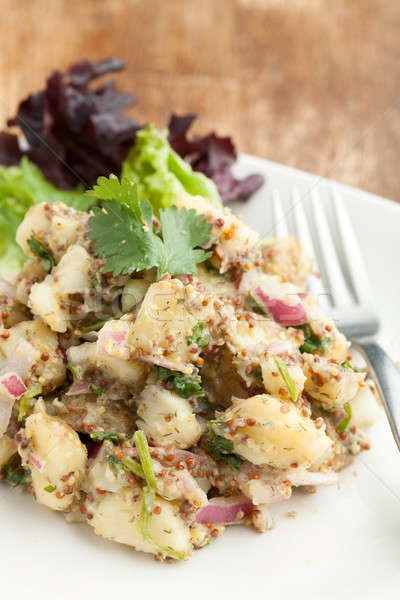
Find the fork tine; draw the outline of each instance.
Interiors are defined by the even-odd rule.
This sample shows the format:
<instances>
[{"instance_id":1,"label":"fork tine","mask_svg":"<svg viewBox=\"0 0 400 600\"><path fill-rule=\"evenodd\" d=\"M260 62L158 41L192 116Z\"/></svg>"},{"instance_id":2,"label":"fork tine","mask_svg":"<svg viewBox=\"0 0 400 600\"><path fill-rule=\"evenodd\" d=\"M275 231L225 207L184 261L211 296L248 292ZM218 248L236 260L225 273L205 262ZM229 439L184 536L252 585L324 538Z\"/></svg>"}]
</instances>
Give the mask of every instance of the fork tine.
<instances>
[{"instance_id":1,"label":"fork tine","mask_svg":"<svg viewBox=\"0 0 400 600\"><path fill-rule=\"evenodd\" d=\"M365 265L354 230L342 200L335 186L333 186L332 191L333 201L336 219L348 270L351 278L351 282L356 293L358 302L374 308L373 293L369 281Z\"/></svg>"},{"instance_id":2,"label":"fork tine","mask_svg":"<svg viewBox=\"0 0 400 600\"><path fill-rule=\"evenodd\" d=\"M289 234L287 223L287 220L280 197L278 190L273 190L272 196L274 227L276 237L287 237Z\"/></svg>"},{"instance_id":3,"label":"fork tine","mask_svg":"<svg viewBox=\"0 0 400 600\"><path fill-rule=\"evenodd\" d=\"M320 273L320 269L314 248L311 233L307 222L307 218L305 212L303 202L298 190L295 187L292 192L293 205L293 211L296 233L304 248L312 260L313 264L313 271ZM324 287L322 279L311 275L308 280L308 287L313 294L318 298L322 308L329 310L330 304L326 293Z\"/></svg>"},{"instance_id":4,"label":"fork tine","mask_svg":"<svg viewBox=\"0 0 400 600\"><path fill-rule=\"evenodd\" d=\"M314 217L319 243L320 252L322 256L326 274L330 284L330 295L333 301L336 306L354 305L354 301L349 291L342 271L328 223L325 211L322 205L322 201L316 189L311 190L311 197Z\"/></svg>"}]
</instances>

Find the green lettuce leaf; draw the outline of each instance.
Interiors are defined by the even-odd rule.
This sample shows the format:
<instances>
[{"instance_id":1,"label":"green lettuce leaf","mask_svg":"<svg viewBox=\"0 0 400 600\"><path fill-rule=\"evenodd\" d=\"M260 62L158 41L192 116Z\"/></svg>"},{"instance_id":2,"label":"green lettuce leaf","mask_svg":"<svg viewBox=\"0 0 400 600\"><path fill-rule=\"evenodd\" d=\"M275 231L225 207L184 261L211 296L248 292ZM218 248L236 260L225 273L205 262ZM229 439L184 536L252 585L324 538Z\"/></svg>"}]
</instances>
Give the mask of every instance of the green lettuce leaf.
<instances>
[{"instance_id":1,"label":"green lettuce leaf","mask_svg":"<svg viewBox=\"0 0 400 600\"><path fill-rule=\"evenodd\" d=\"M157 215L160 209L170 207L177 195L185 191L193 195L199 195L207 199L214 205L222 205L221 200L214 182L203 174L192 170L191 166L180 157L171 147L167 139L168 132L157 130L154 125L150 124L137 133L136 143L129 153L123 165L122 172L122 178L126 177L138 183L140 197L149 199Z\"/></svg>"},{"instance_id":2,"label":"green lettuce leaf","mask_svg":"<svg viewBox=\"0 0 400 600\"><path fill-rule=\"evenodd\" d=\"M15 241L16 231L26 212L31 206L39 203L61 201L75 209L85 211L97 203L96 199L84 194L83 190L69 191L60 190L56 188L46 180L39 169L24 156L19 166L10 167L0 166L0 275L20 269L25 262L26 257Z\"/></svg>"}]
</instances>

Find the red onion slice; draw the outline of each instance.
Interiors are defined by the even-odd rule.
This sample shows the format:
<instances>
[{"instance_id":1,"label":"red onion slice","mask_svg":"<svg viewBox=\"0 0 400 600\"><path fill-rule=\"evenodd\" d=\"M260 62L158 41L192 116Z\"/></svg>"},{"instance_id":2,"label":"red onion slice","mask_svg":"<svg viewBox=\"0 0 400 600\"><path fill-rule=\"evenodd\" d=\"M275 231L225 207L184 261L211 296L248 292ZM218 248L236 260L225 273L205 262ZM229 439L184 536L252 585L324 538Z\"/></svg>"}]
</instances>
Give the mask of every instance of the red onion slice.
<instances>
[{"instance_id":1,"label":"red onion slice","mask_svg":"<svg viewBox=\"0 0 400 600\"><path fill-rule=\"evenodd\" d=\"M219 497L210 499L209 504L197 512L196 522L200 523L223 524L230 524L240 522L242 519L250 514L254 508L252 501L244 496L238 496L234 497Z\"/></svg>"},{"instance_id":2,"label":"red onion slice","mask_svg":"<svg viewBox=\"0 0 400 600\"><path fill-rule=\"evenodd\" d=\"M304 307L301 302L291 303L281 299L274 298L268 295L259 287L254 290L253 294L257 302L272 315L273 319L278 323L284 326L294 326L303 324L307 322L307 315Z\"/></svg>"}]
</instances>

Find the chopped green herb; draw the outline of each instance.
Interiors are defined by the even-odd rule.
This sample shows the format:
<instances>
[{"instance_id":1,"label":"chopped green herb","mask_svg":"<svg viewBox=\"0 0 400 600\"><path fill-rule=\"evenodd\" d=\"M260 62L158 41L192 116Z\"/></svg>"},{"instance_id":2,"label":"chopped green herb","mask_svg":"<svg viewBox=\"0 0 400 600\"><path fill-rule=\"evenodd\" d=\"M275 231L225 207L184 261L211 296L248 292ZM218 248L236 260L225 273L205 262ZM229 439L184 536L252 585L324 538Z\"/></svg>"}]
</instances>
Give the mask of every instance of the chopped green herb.
<instances>
[{"instance_id":1,"label":"chopped green herb","mask_svg":"<svg viewBox=\"0 0 400 600\"><path fill-rule=\"evenodd\" d=\"M343 420L338 424L337 429L340 433L344 432L347 428L350 422L352 414L351 405L347 402L344 406L346 414Z\"/></svg>"},{"instance_id":2,"label":"chopped green herb","mask_svg":"<svg viewBox=\"0 0 400 600\"><path fill-rule=\"evenodd\" d=\"M260 367L257 367L253 372L254 377L258 379L262 377L262 372Z\"/></svg>"},{"instance_id":3,"label":"chopped green herb","mask_svg":"<svg viewBox=\"0 0 400 600\"><path fill-rule=\"evenodd\" d=\"M55 260L53 255L51 251L46 248L38 239L32 235L27 241L29 247L33 254L42 259L41 264L43 268L46 272L50 272L55 265Z\"/></svg>"},{"instance_id":4,"label":"chopped green herb","mask_svg":"<svg viewBox=\"0 0 400 600\"><path fill-rule=\"evenodd\" d=\"M48 486L44 487L44 491L49 492L47 493L51 493L55 491L56 489L56 487L52 485L46 485Z\"/></svg>"},{"instance_id":5,"label":"chopped green herb","mask_svg":"<svg viewBox=\"0 0 400 600\"><path fill-rule=\"evenodd\" d=\"M95 278L93 282L91 284L92 289L93 289L98 292L102 290L102 284L103 282L101 273L98 271L96 271L94 276Z\"/></svg>"},{"instance_id":6,"label":"chopped green herb","mask_svg":"<svg viewBox=\"0 0 400 600\"><path fill-rule=\"evenodd\" d=\"M78 380L81 379L80 373L79 372L77 368L69 364L68 363L67 368L71 373L73 377L74 380Z\"/></svg>"},{"instance_id":7,"label":"chopped green herb","mask_svg":"<svg viewBox=\"0 0 400 600\"><path fill-rule=\"evenodd\" d=\"M26 391L24 395L20 398L19 403L19 411L18 420L20 423L23 419L29 412L33 404L33 398L41 394L42 390L42 386L39 384L32 384Z\"/></svg>"},{"instance_id":8,"label":"chopped green herb","mask_svg":"<svg viewBox=\"0 0 400 600\"><path fill-rule=\"evenodd\" d=\"M306 323L302 325L294 326L294 328L303 330L304 336L304 343L300 348L300 352L305 353L313 353L317 352L323 355L327 350L331 344L332 341L330 337L318 337L313 331L310 323Z\"/></svg>"},{"instance_id":9,"label":"chopped green herb","mask_svg":"<svg viewBox=\"0 0 400 600\"><path fill-rule=\"evenodd\" d=\"M191 335L186 337L187 345L190 346L196 344L199 348L203 348L207 346L210 342L210 337L208 331L207 325L203 322L199 322L193 327Z\"/></svg>"},{"instance_id":10,"label":"chopped green herb","mask_svg":"<svg viewBox=\"0 0 400 600\"><path fill-rule=\"evenodd\" d=\"M114 442L118 442L120 439L118 435L114 433L108 433L97 431L99 432L94 432L90 434L91 439L95 441L100 441L109 440Z\"/></svg>"},{"instance_id":11,"label":"chopped green herb","mask_svg":"<svg viewBox=\"0 0 400 600\"><path fill-rule=\"evenodd\" d=\"M156 369L158 379L171 385L175 392L182 397L189 398L193 396L200 397L204 395L201 385L201 379L199 375L187 375L177 371L173 371L165 368L157 366Z\"/></svg>"},{"instance_id":12,"label":"chopped green herb","mask_svg":"<svg viewBox=\"0 0 400 600\"><path fill-rule=\"evenodd\" d=\"M351 370L355 372L360 372L358 368L351 365L351 363L347 360L346 360L341 363L341 366L345 369Z\"/></svg>"},{"instance_id":13,"label":"chopped green herb","mask_svg":"<svg viewBox=\"0 0 400 600\"><path fill-rule=\"evenodd\" d=\"M286 365L283 360L279 357L275 357L274 360L278 368L280 374L285 384L288 391L293 402L297 401L298 394L294 383L290 375Z\"/></svg>"},{"instance_id":14,"label":"chopped green herb","mask_svg":"<svg viewBox=\"0 0 400 600\"><path fill-rule=\"evenodd\" d=\"M250 308L252 312L259 314L266 314L250 294L246 297L246 302Z\"/></svg>"},{"instance_id":15,"label":"chopped green herb","mask_svg":"<svg viewBox=\"0 0 400 600\"><path fill-rule=\"evenodd\" d=\"M233 452L233 442L215 433L213 426L218 425L218 421L207 421L208 429L208 438L206 444L208 451L218 459L224 461L234 468L238 470L240 469L243 463L243 459Z\"/></svg>"},{"instance_id":16,"label":"chopped green herb","mask_svg":"<svg viewBox=\"0 0 400 600\"><path fill-rule=\"evenodd\" d=\"M102 209L94 208L94 215L89 218L90 230L86 236L93 241L92 247L95 255L106 261L106 269L115 275L132 273L136 271L157 267L158 278L168 272L171 276L197 272L197 263L202 262L211 255L200 247L210 240L211 224L193 210L173 206L160 211L161 237L153 231L152 220L153 216L152 207L148 200L138 200L137 193L133 199L133 193L123 192L127 185L123 177L121 184L113 179L112 188L120 187L113 195L113 199L105 201ZM96 188L96 195L102 194L102 188L107 188L103 193L109 198L111 194L109 182L106 178L99 178ZM135 184L129 181L129 189L133 189Z\"/></svg>"},{"instance_id":17,"label":"chopped green herb","mask_svg":"<svg viewBox=\"0 0 400 600\"><path fill-rule=\"evenodd\" d=\"M25 484L26 477L27 473L22 466L18 466L13 463L7 466L5 476L6 474L6 479L11 485L15 487Z\"/></svg>"},{"instance_id":18,"label":"chopped green herb","mask_svg":"<svg viewBox=\"0 0 400 600\"><path fill-rule=\"evenodd\" d=\"M94 384L90 384L89 386L89 390L91 394L92 393L99 396L103 394L103 388Z\"/></svg>"},{"instance_id":19,"label":"chopped green herb","mask_svg":"<svg viewBox=\"0 0 400 600\"><path fill-rule=\"evenodd\" d=\"M108 465L115 471L116 471L121 468L121 464L115 456L111 454L107 458Z\"/></svg>"},{"instance_id":20,"label":"chopped green herb","mask_svg":"<svg viewBox=\"0 0 400 600\"><path fill-rule=\"evenodd\" d=\"M184 302L184 298L178 298L177 300L177 304L182 304Z\"/></svg>"}]
</instances>

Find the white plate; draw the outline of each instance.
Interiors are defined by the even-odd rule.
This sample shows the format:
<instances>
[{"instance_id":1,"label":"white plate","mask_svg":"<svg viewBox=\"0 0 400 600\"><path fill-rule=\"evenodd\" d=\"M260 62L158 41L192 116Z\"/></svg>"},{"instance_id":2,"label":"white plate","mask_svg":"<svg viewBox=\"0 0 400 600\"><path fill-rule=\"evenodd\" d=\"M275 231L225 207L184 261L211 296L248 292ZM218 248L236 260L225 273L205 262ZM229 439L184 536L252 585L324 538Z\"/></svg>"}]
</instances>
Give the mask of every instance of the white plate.
<instances>
[{"instance_id":1,"label":"white plate","mask_svg":"<svg viewBox=\"0 0 400 600\"><path fill-rule=\"evenodd\" d=\"M123 599L217 599L242 600L251 594L257 597L284 600L291 598L318 599L393 599L399 596L400 582L400 459L384 417L371 433L373 448L355 460L354 465L341 474L339 488L319 489L315 495L296 493L290 501L273 506L276 527L262 536L245 527L232 527L212 545L198 552L186 563L162 564L122 546L98 538L88 526L66 525L62 516L33 503L31 498L1 485L0 504L1 560L0 599L65 600L94 598L98 600ZM382 320L381 341L395 359L400 360L400 319L398 308L400 296L399 257L400 206L363 192L339 185L356 229L368 266ZM248 203L235 207L262 235L273 234L269 197L270 191L276 187L287 199L291 186L296 185L302 195L313 186L324 192L327 182L315 177L253 157L240 156L237 173L261 172L267 176L267 185ZM296 519L284 515L289 511L297 511Z\"/></svg>"}]
</instances>

